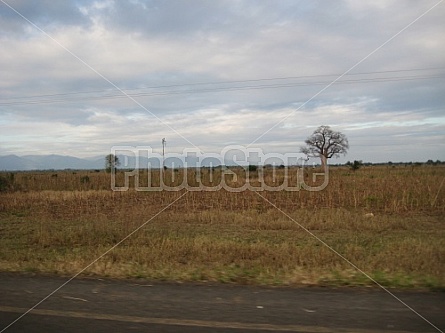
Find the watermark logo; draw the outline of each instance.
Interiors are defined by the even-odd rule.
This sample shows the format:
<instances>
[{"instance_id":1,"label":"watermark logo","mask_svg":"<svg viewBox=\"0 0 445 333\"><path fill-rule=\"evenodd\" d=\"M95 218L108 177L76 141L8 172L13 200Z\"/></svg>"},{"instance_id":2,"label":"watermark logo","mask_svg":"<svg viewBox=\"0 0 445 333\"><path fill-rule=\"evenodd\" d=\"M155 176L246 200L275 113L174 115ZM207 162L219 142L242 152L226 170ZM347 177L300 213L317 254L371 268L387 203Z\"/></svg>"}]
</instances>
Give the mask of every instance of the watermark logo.
<instances>
[{"instance_id":1,"label":"watermark logo","mask_svg":"<svg viewBox=\"0 0 445 333\"><path fill-rule=\"evenodd\" d=\"M260 148L248 148L237 145L226 146L220 153L203 153L196 149L185 149L179 153L162 154L154 152L150 146L113 146L110 153L119 159L119 167L113 166L111 172L111 188L115 191L126 191L133 188L137 191L178 191L184 189L191 191L218 191L222 189L230 192L255 191L321 191L328 185L329 181L328 169L322 170L314 164L310 165L306 156L300 153L266 153Z\"/></svg>"}]
</instances>

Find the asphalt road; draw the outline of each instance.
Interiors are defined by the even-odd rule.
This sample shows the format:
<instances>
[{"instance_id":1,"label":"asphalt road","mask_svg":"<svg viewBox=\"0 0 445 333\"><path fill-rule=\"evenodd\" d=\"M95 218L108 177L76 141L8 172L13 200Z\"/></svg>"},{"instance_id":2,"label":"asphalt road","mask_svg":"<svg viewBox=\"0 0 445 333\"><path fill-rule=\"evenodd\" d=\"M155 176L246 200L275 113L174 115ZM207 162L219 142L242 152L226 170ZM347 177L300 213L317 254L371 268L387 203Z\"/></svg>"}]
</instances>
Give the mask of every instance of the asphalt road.
<instances>
[{"instance_id":1,"label":"asphalt road","mask_svg":"<svg viewBox=\"0 0 445 333\"><path fill-rule=\"evenodd\" d=\"M179 284L138 281L123 281L92 279L75 279L12 325L6 328L11 323L30 308L65 282L68 278L34 276L0 273L0 332L167 332L359 332L438 332L445 330L445 293L411 292L392 291L395 295L438 328L434 327L386 292L378 289L284 288L241 286L213 284Z\"/></svg>"}]
</instances>

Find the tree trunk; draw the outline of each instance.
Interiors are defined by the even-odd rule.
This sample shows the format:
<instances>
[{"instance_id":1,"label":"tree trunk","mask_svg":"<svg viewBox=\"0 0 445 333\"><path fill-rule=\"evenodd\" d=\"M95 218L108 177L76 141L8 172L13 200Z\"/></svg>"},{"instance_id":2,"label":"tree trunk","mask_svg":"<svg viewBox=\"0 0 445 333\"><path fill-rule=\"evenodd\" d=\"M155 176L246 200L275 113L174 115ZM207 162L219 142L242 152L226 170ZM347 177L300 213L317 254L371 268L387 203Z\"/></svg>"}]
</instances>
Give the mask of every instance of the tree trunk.
<instances>
[{"instance_id":1,"label":"tree trunk","mask_svg":"<svg viewBox=\"0 0 445 333\"><path fill-rule=\"evenodd\" d=\"M321 154L320 153L321 166L323 171L326 172L327 172L327 157L325 155Z\"/></svg>"}]
</instances>

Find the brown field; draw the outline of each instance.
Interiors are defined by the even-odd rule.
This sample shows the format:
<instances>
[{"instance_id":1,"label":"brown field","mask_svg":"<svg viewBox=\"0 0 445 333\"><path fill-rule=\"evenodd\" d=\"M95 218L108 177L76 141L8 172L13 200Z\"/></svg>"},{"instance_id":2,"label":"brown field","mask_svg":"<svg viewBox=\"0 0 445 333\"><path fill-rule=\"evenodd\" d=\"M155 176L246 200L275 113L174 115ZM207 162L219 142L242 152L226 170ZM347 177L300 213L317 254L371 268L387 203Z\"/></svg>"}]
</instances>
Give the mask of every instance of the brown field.
<instances>
[{"instance_id":1,"label":"brown field","mask_svg":"<svg viewBox=\"0 0 445 333\"><path fill-rule=\"evenodd\" d=\"M214 281L253 284L294 285L374 285L371 280L353 267L351 263L384 286L445 289L445 166L419 166L369 166L353 172L344 167L331 168L329 185L323 191L246 191L235 193L223 190L213 192L197 191L130 191L116 192L110 190L110 175L102 171L69 171L1 173L3 190L0 194L0 271L22 271L66 275L75 275L112 247L118 245L82 272L83 275L97 275L111 277L158 279L174 281ZM184 170L168 170L164 176L174 185L181 181ZM241 186L245 180L243 170L236 170L239 176L233 187ZM211 175L216 182L223 176L219 169ZM202 171L203 182L209 182L209 169ZM276 170L276 178L282 179L284 170ZM270 169L264 171L269 180L273 177ZM123 175L120 171L117 183L122 183ZM313 169L304 178L310 180ZM251 174L251 181L255 184L256 176ZM138 230L122 241L125 237L141 226ZM364 216L372 211L373 217ZM188 170L191 179L194 173Z\"/></svg>"}]
</instances>

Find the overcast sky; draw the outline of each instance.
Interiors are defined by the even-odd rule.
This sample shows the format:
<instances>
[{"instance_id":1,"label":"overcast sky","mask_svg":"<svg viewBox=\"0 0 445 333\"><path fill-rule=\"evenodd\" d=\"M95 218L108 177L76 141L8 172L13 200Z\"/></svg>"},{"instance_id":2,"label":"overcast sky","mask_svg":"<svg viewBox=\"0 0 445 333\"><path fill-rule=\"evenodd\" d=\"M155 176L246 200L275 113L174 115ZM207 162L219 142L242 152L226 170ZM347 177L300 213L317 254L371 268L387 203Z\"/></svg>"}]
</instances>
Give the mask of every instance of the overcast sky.
<instances>
[{"instance_id":1,"label":"overcast sky","mask_svg":"<svg viewBox=\"0 0 445 333\"><path fill-rule=\"evenodd\" d=\"M204 153L219 153L228 145L241 145L262 148L266 152L288 153L298 152L305 139L320 125L329 125L349 137L350 150L347 156L330 162L337 163L355 159L371 162L445 160L445 1L434 7L438 1L360 1L108 1L52 1L0 0L0 155L57 154L84 157L108 154L114 145L152 146L155 151L161 151L161 138L166 138L168 152L179 152L186 148L199 147Z\"/></svg>"}]
</instances>

